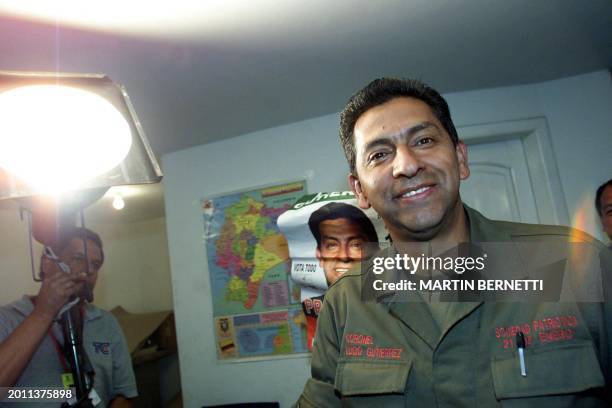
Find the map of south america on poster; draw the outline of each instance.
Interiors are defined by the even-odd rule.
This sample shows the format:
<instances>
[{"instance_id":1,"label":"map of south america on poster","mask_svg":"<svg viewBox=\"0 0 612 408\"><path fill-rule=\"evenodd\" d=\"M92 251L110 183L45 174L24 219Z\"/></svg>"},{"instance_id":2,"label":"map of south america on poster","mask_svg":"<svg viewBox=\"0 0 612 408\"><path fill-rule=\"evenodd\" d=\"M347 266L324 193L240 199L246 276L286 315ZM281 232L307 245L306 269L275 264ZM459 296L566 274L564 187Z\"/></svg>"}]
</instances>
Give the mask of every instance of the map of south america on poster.
<instances>
[{"instance_id":1,"label":"map of south america on poster","mask_svg":"<svg viewBox=\"0 0 612 408\"><path fill-rule=\"evenodd\" d=\"M301 181L287 184L230 194L202 201L205 241L211 285L218 353L220 359L301 353L306 351L299 300L299 291L290 278L290 264L287 243L276 224L278 217L305 193L305 183Z\"/></svg>"}]
</instances>

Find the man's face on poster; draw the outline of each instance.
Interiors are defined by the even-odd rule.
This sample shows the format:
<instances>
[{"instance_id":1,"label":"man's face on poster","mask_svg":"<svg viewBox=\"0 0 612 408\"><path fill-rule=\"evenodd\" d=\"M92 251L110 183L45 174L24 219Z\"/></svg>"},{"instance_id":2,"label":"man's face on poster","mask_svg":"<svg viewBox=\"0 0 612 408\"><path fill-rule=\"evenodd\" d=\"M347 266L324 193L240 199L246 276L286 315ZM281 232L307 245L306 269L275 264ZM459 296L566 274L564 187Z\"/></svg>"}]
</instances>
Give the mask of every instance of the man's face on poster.
<instances>
[{"instance_id":1,"label":"man's face on poster","mask_svg":"<svg viewBox=\"0 0 612 408\"><path fill-rule=\"evenodd\" d=\"M353 267L353 265L361 260L364 243L367 242L367 237L359 224L347 218L340 218L336 219L322 221L319 225L319 230L321 238L321 242L316 251L316 255L320 262L321 266L324 270L327 282L330 285L336 281L339 277Z\"/></svg>"}]
</instances>

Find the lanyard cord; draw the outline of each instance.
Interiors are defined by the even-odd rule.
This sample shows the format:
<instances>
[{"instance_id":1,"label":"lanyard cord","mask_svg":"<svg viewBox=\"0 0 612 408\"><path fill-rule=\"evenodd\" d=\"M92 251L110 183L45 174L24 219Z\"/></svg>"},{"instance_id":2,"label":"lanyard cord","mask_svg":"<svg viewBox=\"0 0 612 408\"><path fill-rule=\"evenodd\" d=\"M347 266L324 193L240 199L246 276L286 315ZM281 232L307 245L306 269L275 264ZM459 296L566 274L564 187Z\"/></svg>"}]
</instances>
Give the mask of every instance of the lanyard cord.
<instances>
[{"instance_id":1,"label":"lanyard cord","mask_svg":"<svg viewBox=\"0 0 612 408\"><path fill-rule=\"evenodd\" d=\"M58 341L53 332L52 327L50 327L48 331L48 333L51 338L57 354L59 360L65 373L69 371L68 362L67 362L64 354Z\"/></svg>"}]
</instances>

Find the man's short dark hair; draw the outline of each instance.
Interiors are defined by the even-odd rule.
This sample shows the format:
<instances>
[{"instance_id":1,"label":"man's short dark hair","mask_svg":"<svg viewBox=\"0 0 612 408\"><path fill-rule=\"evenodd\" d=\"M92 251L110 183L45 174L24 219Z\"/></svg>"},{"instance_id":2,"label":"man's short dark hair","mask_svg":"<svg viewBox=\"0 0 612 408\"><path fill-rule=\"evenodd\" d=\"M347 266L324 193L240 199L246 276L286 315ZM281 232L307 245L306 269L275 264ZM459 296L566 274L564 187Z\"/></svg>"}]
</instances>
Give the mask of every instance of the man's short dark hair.
<instances>
[{"instance_id":1,"label":"man's short dark hair","mask_svg":"<svg viewBox=\"0 0 612 408\"><path fill-rule=\"evenodd\" d=\"M347 219L358 225L366 237L368 242L378 243L378 236L374 227L371 221L363 211L352 205L336 202L332 202L321 207L312 213L309 218L308 224L311 231L317 242L317 247L321 247L321 236L319 228L320 223L327 220L343 219Z\"/></svg>"},{"instance_id":2,"label":"man's short dark hair","mask_svg":"<svg viewBox=\"0 0 612 408\"><path fill-rule=\"evenodd\" d=\"M355 175L356 157L354 139L354 127L359 117L368 110L376 106L381 105L397 97L409 97L421 100L429 106L436 117L450 136L454 145L458 144L458 135L452 120L447 102L436 90L417 80L410 79L380 78L370 82L367 86L356 93L351 97L341 114L340 127L340 140L350 167L350 171Z\"/></svg>"},{"instance_id":3,"label":"man's short dark hair","mask_svg":"<svg viewBox=\"0 0 612 408\"><path fill-rule=\"evenodd\" d=\"M612 179L609 179L609 180L601 185L597 190L594 204L598 214L601 218L603 216L601 199L604 191L607 187L612 186Z\"/></svg>"}]
</instances>

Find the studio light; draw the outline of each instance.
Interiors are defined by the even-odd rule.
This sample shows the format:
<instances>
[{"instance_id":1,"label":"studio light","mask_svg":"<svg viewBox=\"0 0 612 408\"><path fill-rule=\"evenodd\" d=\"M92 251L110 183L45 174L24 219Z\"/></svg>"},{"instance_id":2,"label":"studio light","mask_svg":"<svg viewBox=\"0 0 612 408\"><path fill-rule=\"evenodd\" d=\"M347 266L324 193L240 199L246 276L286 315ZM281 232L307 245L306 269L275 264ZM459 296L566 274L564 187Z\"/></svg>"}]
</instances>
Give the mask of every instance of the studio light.
<instances>
[{"instance_id":1,"label":"studio light","mask_svg":"<svg viewBox=\"0 0 612 408\"><path fill-rule=\"evenodd\" d=\"M103 75L93 74L74 74L11 72L0 72L0 198L18 198L50 193L68 195L70 191L106 188L117 185L155 183L161 180L162 174L126 92L124 88Z\"/></svg>"},{"instance_id":2,"label":"studio light","mask_svg":"<svg viewBox=\"0 0 612 408\"><path fill-rule=\"evenodd\" d=\"M28 214L30 260L32 277L36 281L32 237L41 242L52 255L52 246L61 242L62 231L74 226L76 213L80 212L81 226L85 227L84 208L101 197L109 187L119 185L153 183L161 181L162 174L124 88L114 83L104 75L40 73L0 72L0 199L19 199L22 211ZM90 393L95 379L94 371L83 348L77 322L76 307L62 313L62 325L69 364L73 378L78 402L74 406L93 406ZM90 288L85 298L92 301ZM84 246L87 260L87 245Z\"/></svg>"},{"instance_id":3,"label":"studio light","mask_svg":"<svg viewBox=\"0 0 612 408\"><path fill-rule=\"evenodd\" d=\"M118 210L122 210L125 206L125 202L122 196L121 195L117 195L113 200L112 205L114 209Z\"/></svg>"},{"instance_id":4,"label":"studio light","mask_svg":"<svg viewBox=\"0 0 612 408\"><path fill-rule=\"evenodd\" d=\"M72 87L57 85L33 85L16 88L0 93L0 111L3 115L0 124L0 167L20 177L34 188L42 192L55 193L77 188L84 182L117 166L126 156L131 146L132 140L128 122L112 104L97 94Z\"/></svg>"}]
</instances>

